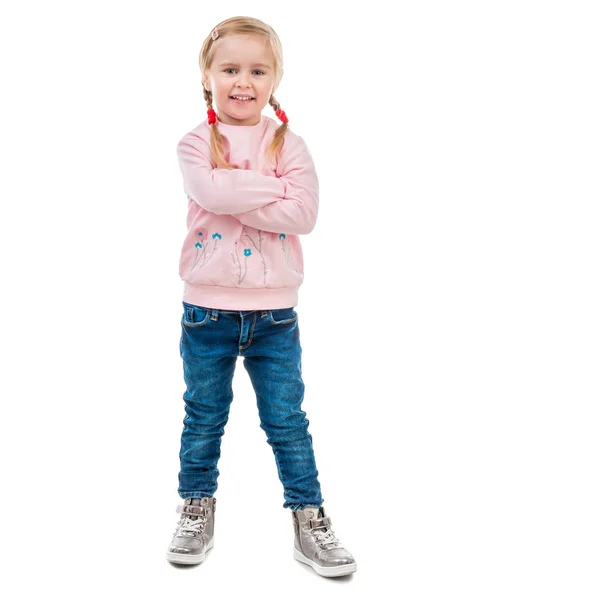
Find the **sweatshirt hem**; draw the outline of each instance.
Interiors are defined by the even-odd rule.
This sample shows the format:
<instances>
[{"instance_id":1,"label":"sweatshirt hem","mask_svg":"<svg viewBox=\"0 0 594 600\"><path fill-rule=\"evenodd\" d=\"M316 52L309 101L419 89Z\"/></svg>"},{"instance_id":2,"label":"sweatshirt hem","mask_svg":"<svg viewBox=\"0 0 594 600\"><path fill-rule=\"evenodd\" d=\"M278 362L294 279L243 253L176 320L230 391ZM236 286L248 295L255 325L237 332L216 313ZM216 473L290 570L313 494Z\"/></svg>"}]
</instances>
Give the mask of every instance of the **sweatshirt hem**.
<instances>
[{"instance_id":1,"label":"sweatshirt hem","mask_svg":"<svg viewBox=\"0 0 594 600\"><path fill-rule=\"evenodd\" d=\"M195 285L184 281L183 300L187 303L208 308L215 308L223 310L258 310L292 308L297 305L298 297L298 286L275 288L252 288L230 287L215 285Z\"/></svg>"}]
</instances>

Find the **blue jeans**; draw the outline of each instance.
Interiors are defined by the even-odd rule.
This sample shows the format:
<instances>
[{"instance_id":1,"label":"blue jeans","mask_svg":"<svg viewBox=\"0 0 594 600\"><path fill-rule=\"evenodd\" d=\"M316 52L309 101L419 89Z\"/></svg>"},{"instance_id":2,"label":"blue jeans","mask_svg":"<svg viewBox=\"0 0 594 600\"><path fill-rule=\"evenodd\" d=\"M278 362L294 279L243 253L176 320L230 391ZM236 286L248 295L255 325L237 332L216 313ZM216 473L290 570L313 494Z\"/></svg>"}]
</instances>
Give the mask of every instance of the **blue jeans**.
<instances>
[{"instance_id":1,"label":"blue jeans","mask_svg":"<svg viewBox=\"0 0 594 600\"><path fill-rule=\"evenodd\" d=\"M235 311L203 307L183 302L180 349L186 385L184 426L181 437L179 485L178 492L181 498L214 496L217 486L221 442L233 397L232 382L238 355L244 357L243 363L249 375L256 395L261 427L266 433L268 443L273 449L279 477L284 488L284 508L295 510L308 506L320 507L323 502L306 414L301 408L305 387L301 377L301 348L297 314L294 308Z\"/></svg>"}]
</instances>

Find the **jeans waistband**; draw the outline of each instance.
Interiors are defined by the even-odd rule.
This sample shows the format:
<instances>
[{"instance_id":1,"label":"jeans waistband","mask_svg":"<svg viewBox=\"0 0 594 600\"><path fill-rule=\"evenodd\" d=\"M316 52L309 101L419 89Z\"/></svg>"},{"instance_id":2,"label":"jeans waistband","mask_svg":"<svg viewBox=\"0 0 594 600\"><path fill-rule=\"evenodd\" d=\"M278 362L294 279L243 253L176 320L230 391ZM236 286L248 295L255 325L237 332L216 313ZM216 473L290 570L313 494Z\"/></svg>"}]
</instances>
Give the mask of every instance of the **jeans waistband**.
<instances>
[{"instance_id":1,"label":"jeans waistband","mask_svg":"<svg viewBox=\"0 0 594 600\"><path fill-rule=\"evenodd\" d=\"M264 317L268 315L268 310L224 310L213 308L209 308L211 314L210 319L215 321L219 319L218 318L219 313L246 316L255 313L261 312L260 317Z\"/></svg>"}]
</instances>

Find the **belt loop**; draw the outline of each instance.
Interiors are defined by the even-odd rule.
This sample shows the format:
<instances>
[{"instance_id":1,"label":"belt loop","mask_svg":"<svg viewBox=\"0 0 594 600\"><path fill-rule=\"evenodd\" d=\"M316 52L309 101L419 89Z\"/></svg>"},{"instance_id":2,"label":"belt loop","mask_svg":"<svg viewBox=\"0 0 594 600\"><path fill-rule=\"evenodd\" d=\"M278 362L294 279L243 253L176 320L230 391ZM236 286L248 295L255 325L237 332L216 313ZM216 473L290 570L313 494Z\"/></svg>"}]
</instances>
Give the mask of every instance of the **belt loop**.
<instances>
[{"instance_id":1,"label":"belt loop","mask_svg":"<svg viewBox=\"0 0 594 600\"><path fill-rule=\"evenodd\" d=\"M217 321L218 319L218 309L214 308L212 308L211 311L211 315L210 319L214 321Z\"/></svg>"}]
</instances>

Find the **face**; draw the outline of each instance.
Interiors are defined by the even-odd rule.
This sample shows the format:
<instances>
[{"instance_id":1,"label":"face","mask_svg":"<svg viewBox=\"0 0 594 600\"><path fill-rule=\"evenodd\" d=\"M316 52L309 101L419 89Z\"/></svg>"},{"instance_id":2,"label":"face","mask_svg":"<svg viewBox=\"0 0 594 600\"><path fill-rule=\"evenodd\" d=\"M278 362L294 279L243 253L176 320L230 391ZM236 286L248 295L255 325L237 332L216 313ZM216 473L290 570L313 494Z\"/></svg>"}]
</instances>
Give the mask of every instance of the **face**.
<instances>
[{"instance_id":1,"label":"face","mask_svg":"<svg viewBox=\"0 0 594 600\"><path fill-rule=\"evenodd\" d=\"M232 125L256 125L260 120L262 111L275 91L274 64L273 55L265 40L258 36L236 35L215 40L216 48L211 67L206 73L203 82L205 88L213 93L213 101L216 106L218 119L224 123ZM230 97L236 95L250 96L256 98L246 103L238 103Z\"/></svg>"}]
</instances>

